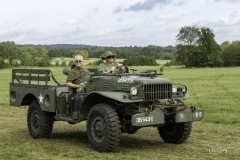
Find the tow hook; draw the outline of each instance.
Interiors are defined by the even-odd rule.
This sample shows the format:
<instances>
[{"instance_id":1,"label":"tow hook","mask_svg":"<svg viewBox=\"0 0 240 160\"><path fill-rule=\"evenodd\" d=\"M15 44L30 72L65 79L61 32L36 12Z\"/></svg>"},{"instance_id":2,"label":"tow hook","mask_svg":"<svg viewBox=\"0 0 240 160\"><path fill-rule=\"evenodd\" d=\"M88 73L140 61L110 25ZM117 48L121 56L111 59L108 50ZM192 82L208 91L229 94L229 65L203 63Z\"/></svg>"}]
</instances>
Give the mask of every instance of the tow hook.
<instances>
[{"instance_id":1,"label":"tow hook","mask_svg":"<svg viewBox=\"0 0 240 160\"><path fill-rule=\"evenodd\" d=\"M190 107L192 112L194 113L196 111L196 107L194 106L192 106Z\"/></svg>"},{"instance_id":2,"label":"tow hook","mask_svg":"<svg viewBox=\"0 0 240 160\"><path fill-rule=\"evenodd\" d=\"M145 114L147 117L150 113L149 109L145 109Z\"/></svg>"}]
</instances>

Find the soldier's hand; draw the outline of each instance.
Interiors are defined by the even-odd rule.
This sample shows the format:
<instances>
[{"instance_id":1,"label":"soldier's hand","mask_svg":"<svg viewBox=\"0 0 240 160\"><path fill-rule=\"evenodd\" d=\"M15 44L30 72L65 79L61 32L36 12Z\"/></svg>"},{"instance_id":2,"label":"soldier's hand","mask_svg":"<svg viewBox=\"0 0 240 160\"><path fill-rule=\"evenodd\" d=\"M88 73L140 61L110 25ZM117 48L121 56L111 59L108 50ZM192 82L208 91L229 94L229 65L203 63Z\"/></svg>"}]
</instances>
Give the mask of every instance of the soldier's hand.
<instances>
[{"instance_id":1,"label":"soldier's hand","mask_svg":"<svg viewBox=\"0 0 240 160\"><path fill-rule=\"evenodd\" d=\"M119 62L118 67L122 72L125 72L125 66L124 68L123 64L120 64Z\"/></svg>"},{"instance_id":2,"label":"soldier's hand","mask_svg":"<svg viewBox=\"0 0 240 160\"><path fill-rule=\"evenodd\" d=\"M110 73L116 70L116 67L112 67L110 71Z\"/></svg>"},{"instance_id":3,"label":"soldier's hand","mask_svg":"<svg viewBox=\"0 0 240 160\"><path fill-rule=\"evenodd\" d=\"M121 69L125 74L126 71L124 65L123 67L122 65Z\"/></svg>"},{"instance_id":4,"label":"soldier's hand","mask_svg":"<svg viewBox=\"0 0 240 160\"><path fill-rule=\"evenodd\" d=\"M80 83L79 88L78 86L77 92L81 92L84 91L85 83Z\"/></svg>"},{"instance_id":5,"label":"soldier's hand","mask_svg":"<svg viewBox=\"0 0 240 160\"><path fill-rule=\"evenodd\" d=\"M122 64L118 63L118 68L122 69L121 68L124 66Z\"/></svg>"},{"instance_id":6,"label":"soldier's hand","mask_svg":"<svg viewBox=\"0 0 240 160\"><path fill-rule=\"evenodd\" d=\"M85 83L80 83L80 86L84 88L86 85Z\"/></svg>"}]
</instances>

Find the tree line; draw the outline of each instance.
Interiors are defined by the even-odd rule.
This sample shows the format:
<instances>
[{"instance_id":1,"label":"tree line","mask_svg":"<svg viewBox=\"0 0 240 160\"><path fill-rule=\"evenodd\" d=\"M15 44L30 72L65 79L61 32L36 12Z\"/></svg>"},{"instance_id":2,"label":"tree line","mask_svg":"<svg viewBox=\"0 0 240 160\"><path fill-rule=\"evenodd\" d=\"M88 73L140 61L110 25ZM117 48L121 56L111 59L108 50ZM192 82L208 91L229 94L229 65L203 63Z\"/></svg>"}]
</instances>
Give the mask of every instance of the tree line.
<instances>
[{"instance_id":1,"label":"tree line","mask_svg":"<svg viewBox=\"0 0 240 160\"><path fill-rule=\"evenodd\" d=\"M85 58L100 58L103 53L108 50L113 52L117 58L124 58L124 65L158 65L155 59L168 60L172 60L165 65L184 65L187 67L205 67L240 66L240 41L231 41L233 42L226 41L219 45L215 40L215 36L212 29L204 27L186 26L180 29L176 37L177 41L175 46L170 46L164 47L153 45L149 45L145 47L130 46L120 47L104 47L92 46L88 47L79 45L71 45L71 47L64 48L58 47L62 45L18 45L12 41L0 42L0 68L4 68L10 65L11 66L21 65L26 66L50 66L52 58L61 57L72 57L77 54L81 54ZM97 64L101 61L95 61L93 65ZM55 65L62 65L59 62Z\"/></svg>"},{"instance_id":2,"label":"tree line","mask_svg":"<svg viewBox=\"0 0 240 160\"><path fill-rule=\"evenodd\" d=\"M177 53L176 51L177 57L170 63L181 64L187 67L218 67L227 66L225 67L232 66L240 66L240 41L235 41L231 42L227 41L223 42L220 46L215 40L215 36L212 29L204 27L200 28L195 26L191 27L192 26L185 26L180 29L179 34L175 37L177 37L177 47L176 45Z\"/></svg>"},{"instance_id":3,"label":"tree line","mask_svg":"<svg viewBox=\"0 0 240 160\"><path fill-rule=\"evenodd\" d=\"M0 61L3 65L3 61L7 61L9 65L13 65L14 66L18 65L27 66L50 66L52 59L58 57L73 57L77 54L83 55L84 59L89 58L100 58L104 53L104 52L109 50L115 54L116 58L121 58L126 59L126 64L130 62L126 58L137 57L139 60L133 65L138 65L138 63L142 65L153 65L157 64L155 59L162 59L169 60L174 58L176 51L175 47L171 46L165 47L150 45L146 47L139 47L135 46L125 47L104 47L106 48L101 47L83 48L82 49L76 48L59 48L41 47L40 45L36 46L26 46L18 45L11 41L5 42L0 42ZM59 62L55 62L57 66L67 65L69 64L59 64ZM151 64L149 64L149 59L151 59L154 58L154 62ZM92 65L98 64L100 62L96 62ZM145 63L143 64L143 62L147 62ZM6 65L1 66L7 66Z\"/></svg>"},{"instance_id":4,"label":"tree line","mask_svg":"<svg viewBox=\"0 0 240 160\"><path fill-rule=\"evenodd\" d=\"M157 59L161 59L170 60L174 58L176 52L176 48L172 46L165 47L150 45L146 47L136 47L138 46L130 47L96 47L85 49L83 49L88 51L88 58L99 58L105 51L109 50L113 52L117 57L118 58L122 58L124 59L129 57L130 56L138 56L136 55L150 56L154 57ZM80 49L64 48L50 48L48 52L49 57L72 57L73 53L77 50L79 50Z\"/></svg>"}]
</instances>

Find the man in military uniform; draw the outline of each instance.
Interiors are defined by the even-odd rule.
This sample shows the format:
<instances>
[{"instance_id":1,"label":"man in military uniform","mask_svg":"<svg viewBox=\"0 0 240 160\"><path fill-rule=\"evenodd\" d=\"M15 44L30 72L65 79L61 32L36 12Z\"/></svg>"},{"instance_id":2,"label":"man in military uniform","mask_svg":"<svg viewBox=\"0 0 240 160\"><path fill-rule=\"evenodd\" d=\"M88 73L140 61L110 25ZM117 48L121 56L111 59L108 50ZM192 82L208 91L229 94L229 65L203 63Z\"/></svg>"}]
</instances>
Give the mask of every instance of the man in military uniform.
<instances>
[{"instance_id":1,"label":"man in military uniform","mask_svg":"<svg viewBox=\"0 0 240 160\"><path fill-rule=\"evenodd\" d=\"M110 51L107 51L103 54L102 59L105 60L105 63L103 63L99 64L98 68L98 72L103 74L112 73L124 73L125 71L125 70L122 64L115 62L115 61L114 57L115 58L114 54Z\"/></svg>"},{"instance_id":2,"label":"man in military uniform","mask_svg":"<svg viewBox=\"0 0 240 160\"><path fill-rule=\"evenodd\" d=\"M87 68L83 68L83 63L84 61L82 56L80 55L76 55L74 59L74 65L75 67L70 70L70 74L68 74L66 82L66 84L68 87L73 89L74 93L79 92L80 92L84 91L85 83L82 82L87 82L85 81L89 80L90 74ZM79 79L75 78L78 77ZM82 81L78 80L81 79Z\"/></svg>"}]
</instances>

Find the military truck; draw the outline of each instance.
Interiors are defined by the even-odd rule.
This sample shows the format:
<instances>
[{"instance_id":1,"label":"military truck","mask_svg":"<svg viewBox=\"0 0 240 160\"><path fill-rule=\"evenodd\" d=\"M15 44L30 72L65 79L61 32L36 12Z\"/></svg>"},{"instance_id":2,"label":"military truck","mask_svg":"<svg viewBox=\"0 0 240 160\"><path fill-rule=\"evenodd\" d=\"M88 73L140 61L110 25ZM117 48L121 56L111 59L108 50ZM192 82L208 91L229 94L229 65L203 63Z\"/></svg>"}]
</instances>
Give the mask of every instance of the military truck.
<instances>
[{"instance_id":1,"label":"military truck","mask_svg":"<svg viewBox=\"0 0 240 160\"><path fill-rule=\"evenodd\" d=\"M153 70L149 70L144 72L136 72L134 69L132 73L110 74L104 75L96 73L94 69L90 70L91 74L90 79L86 82L85 91L80 93L75 93L68 88L65 84L59 84L52 74L51 70L45 69L12 69L12 82L10 82L10 106L22 106L29 105L27 116L27 123L29 132L33 139L42 138L50 138L52 131L54 121L65 121L72 125L83 121L87 121L87 134L90 144L96 151L105 152L114 150L119 144L121 137L121 133L134 134L139 128L152 126L156 127L161 138L167 143L182 143L187 140L190 134L193 121L198 121L203 119L204 111L194 106L189 107L182 101L189 97L186 85L174 85L168 78L157 78L164 73ZM70 73L68 69L64 69L63 73L66 75ZM48 84L51 78L57 84Z\"/></svg>"}]
</instances>

